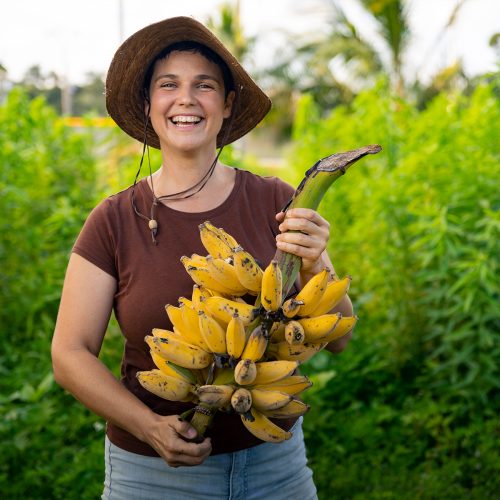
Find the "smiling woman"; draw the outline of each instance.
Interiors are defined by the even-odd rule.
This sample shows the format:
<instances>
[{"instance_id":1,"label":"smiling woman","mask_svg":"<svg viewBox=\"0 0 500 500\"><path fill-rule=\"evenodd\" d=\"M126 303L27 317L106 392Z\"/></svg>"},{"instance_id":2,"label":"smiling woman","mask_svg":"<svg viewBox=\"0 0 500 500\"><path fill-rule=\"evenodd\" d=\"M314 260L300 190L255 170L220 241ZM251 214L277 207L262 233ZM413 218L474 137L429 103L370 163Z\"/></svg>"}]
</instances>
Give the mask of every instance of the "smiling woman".
<instances>
[{"instance_id":1,"label":"smiling woman","mask_svg":"<svg viewBox=\"0 0 500 500\"><path fill-rule=\"evenodd\" d=\"M145 338L154 328L173 329L164 305L177 303L178 298L191 296L192 282L179 260L182 256L205 252L199 237L198 226L208 220L228 231L266 267L278 248L302 258L300 279L304 282L326 267L334 270L325 251L330 225L316 211L305 209L288 210L286 220L281 209L295 190L277 178L265 178L219 163L221 149L253 129L269 111L270 101L232 55L209 30L192 18L172 18L142 29L123 43L110 65L106 85L106 101L109 114L124 131L143 143L143 158L149 145L161 149L162 165L138 182L142 160L133 186L102 201L89 216L77 240L69 262L52 347L55 379L87 406L107 420L105 498L210 498L232 498L235 494L247 498L316 498L316 491L306 459L300 418L283 419L284 433L294 427L293 438L282 444L264 443L246 430L239 415L219 413L205 439L195 441L197 430L178 416L192 407L192 403L167 401L144 389L137 380L137 373L155 368ZM97 357L112 309L125 338L121 381L117 381ZM348 315L353 313L347 298L339 307Z\"/></svg>"},{"instance_id":2,"label":"smiling woman","mask_svg":"<svg viewBox=\"0 0 500 500\"><path fill-rule=\"evenodd\" d=\"M163 166L176 162L175 158L183 153L196 151L203 157L210 156L216 150L216 140L224 119L229 118L235 93L233 89L227 93L220 67L187 45L187 48L174 48L154 64L151 82L148 87L148 101L147 110L153 127L159 138L163 156Z\"/></svg>"}]
</instances>

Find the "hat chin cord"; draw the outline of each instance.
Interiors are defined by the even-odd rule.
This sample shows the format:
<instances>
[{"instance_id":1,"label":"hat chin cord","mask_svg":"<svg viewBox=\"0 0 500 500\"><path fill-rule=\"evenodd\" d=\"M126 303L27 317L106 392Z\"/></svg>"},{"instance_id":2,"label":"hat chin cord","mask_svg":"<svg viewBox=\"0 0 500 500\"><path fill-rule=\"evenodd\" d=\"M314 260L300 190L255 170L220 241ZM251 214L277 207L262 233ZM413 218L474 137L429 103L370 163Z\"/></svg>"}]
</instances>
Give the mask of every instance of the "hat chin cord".
<instances>
[{"instance_id":1,"label":"hat chin cord","mask_svg":"<svg viewBox=\"0 0 500 500\"><path fill-rule=\"evenodd\" d=\"M149 151L149 147L147 143L147 128L149 121L149 106L148 111L145 115L144 120L143 148L138 170L136 174L132 188L131 199L132 207L136 215L148 222L148 226L151 232L152 241L155 246L159 243L156 238L158 230L158 222L156 218L157 205L163 200L181 200L189 198L195 195L201 191L210 179L214 171L232 125L234 113L231 114L230 121L224 135L224 139L214 160L207 171L197 183L182 191L157 197L154 191L152 172ZM135 190L138 178L140 174L146 152L149 170L149 175L153 197L149 217L139 211L135 202Z\"/></svg>"}]
</instances>

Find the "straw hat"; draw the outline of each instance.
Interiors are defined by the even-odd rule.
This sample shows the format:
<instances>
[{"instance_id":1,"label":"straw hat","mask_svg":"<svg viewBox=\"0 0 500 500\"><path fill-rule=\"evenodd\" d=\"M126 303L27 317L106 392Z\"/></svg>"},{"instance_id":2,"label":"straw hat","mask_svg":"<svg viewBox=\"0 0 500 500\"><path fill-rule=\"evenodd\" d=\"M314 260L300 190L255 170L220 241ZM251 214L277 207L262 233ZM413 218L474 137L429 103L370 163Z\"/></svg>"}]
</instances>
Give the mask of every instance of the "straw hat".
<instances>
[{"instance_id":1,"label":"straw hat","mask_svg":"<svg viewBox=\"0 0 500 500\"><path fill-rule=\"evenodd\" d=\"M109 114L121 129L141 143L144 139L144 98L143 90L145 75L152 60L165 48L174 43L184 41L192 41L200 43L208 47L218 54L227 65L233 77L236 95L233 107L233 118L225 120L217 137L217 148L228 144L242 137L256 126L268 112L271 106L271 101L246 72L236 59L208 29L196 20L188 17L173 17L148 26L140 30L127 39L116 52L109 68L106 81L106 106ZM147 129L147 141L150 146L160 149L159 139L149 122ZM226 129L230 123L230 130Z\"/></svg>"}]
</instances>

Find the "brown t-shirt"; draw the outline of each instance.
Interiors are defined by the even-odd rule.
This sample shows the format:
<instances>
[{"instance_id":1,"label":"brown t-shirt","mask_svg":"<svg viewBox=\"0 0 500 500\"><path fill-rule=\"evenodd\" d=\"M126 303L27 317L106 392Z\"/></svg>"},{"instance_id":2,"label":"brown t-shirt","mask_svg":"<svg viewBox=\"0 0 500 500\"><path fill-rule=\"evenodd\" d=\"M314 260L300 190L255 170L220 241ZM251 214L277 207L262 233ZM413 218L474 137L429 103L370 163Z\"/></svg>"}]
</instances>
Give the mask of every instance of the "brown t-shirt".
<instances>
[{"instance_id":1,"label":"brown t-shirt","mask_svg":"<svg viewBox=\"0 0 500 500\"><path fill-rule=\"evenodd\" d=\"M184 213L163 205L158 205L156 218L158 222L157 246L153 244L147 222L134 213L131 200L132 188L127 189L102 201L90 214L72 250L115 278L118 284L114 300L114 312L125 339L124 352L121 369L121 381L126 387L155 412L162 415L180 414L193 405L164 400L143 389L136 379L136 372L155 368L144 338L154 328L172 328L164 308L167 303L176 305L180 296L191 297L193 283L180 261L181 256L196 253L203 255L207 253L201 243L198 225L207 220L227 231L265 267L270 261L276 251L275 238L279 231L275 216L294 192L292 187L275 177L261 177L246 171L236 170L235 185L229 197L213 210L200 213ZM212 438L213 454L235 451L262 443L245 429L239 416L217 412L213 426L206 434ZM121 428L108 423L107 434L112 443L125 450L144 455L157 456L156 452L147 444ZM144 178L136 185L135 202L140 213L149 214L153 195ZM279 425L287 429L293 425L295 419L279 420Z\"/></svg>"}]
</instances>

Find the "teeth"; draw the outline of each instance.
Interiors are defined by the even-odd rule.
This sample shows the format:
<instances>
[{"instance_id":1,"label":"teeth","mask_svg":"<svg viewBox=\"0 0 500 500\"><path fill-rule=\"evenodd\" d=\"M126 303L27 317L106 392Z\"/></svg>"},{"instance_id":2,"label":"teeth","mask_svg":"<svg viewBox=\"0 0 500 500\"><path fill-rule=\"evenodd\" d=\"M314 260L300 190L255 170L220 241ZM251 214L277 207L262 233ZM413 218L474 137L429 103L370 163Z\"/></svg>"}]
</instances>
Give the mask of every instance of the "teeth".
<instances>
[{"instance_id":1,"label":"teeth","mask_svg":"<svg viewBox=\"0 0 500 500\"><path fill-rule=\"evenodd\" d=\"M197 123L201 121L201 118L197 116L175 116L171 118L174 123Z\"/></svg>"}]
</instances>

